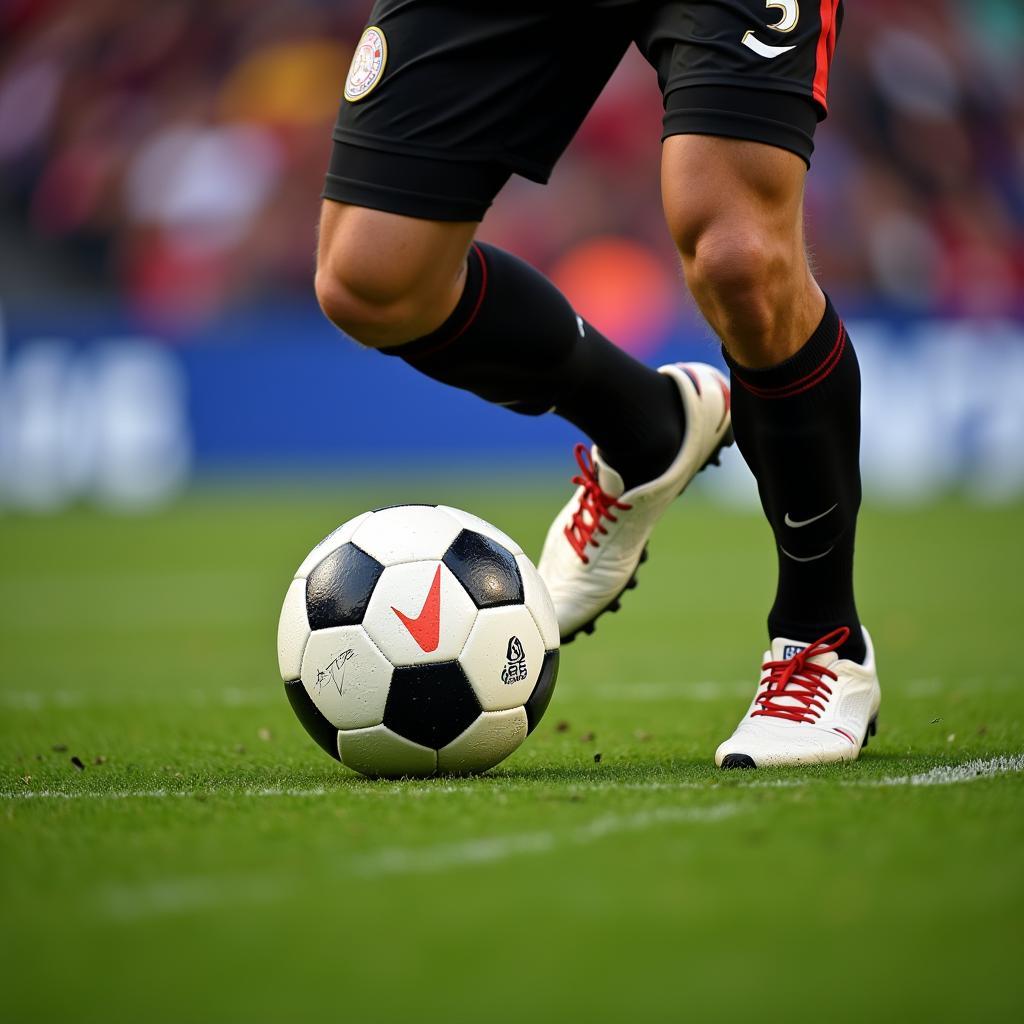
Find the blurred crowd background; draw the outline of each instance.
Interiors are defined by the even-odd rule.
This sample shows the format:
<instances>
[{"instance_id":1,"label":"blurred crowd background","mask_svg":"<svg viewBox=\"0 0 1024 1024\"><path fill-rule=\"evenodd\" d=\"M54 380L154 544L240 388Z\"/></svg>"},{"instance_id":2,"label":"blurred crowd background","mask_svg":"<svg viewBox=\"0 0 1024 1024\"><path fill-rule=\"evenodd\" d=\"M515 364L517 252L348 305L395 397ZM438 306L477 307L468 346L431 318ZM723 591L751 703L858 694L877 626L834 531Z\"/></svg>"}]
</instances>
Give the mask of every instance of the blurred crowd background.
<instances>
[{"instance_id":1,"label":"blurred crowd background","mask_svg":"<svg viewBox=\"0 0 1024 1024\"><path fill-rule=\"evenodd\" d=\"M351 54L368 14L368 0L8 0L0 4L0 250L6 299L46 301L55 292L117 297L145 324L173 328L207 321L254 297L309 295L317 209L336 108ZM832 115L819 131L808 196L809 230L817 265L830 290L847 304L944 315L1020 315L1024 310L1024 7L1020 0L850 0L831 87ZM515 179L486 222L484 236L521 254L552 274L594 319L613 332L624 308L660 319L679 304L674 258L662 221L658 187L660 97L653 71L632 51L546 188Z\"/></svg>"}]
</instances>

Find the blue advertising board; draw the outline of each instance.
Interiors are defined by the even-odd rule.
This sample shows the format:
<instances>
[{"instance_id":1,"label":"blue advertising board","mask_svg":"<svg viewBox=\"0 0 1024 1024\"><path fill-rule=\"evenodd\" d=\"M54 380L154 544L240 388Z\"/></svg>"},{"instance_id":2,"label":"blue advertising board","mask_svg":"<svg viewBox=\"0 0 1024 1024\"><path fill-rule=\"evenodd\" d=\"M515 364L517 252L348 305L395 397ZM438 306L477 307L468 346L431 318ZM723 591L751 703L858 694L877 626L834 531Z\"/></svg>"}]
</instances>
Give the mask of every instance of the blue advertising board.
<instances>
[{"instance_id":1,"label":"blue advertising board","mask_svg":"<svg viewBox=\"0 0 1024 1024\"><path fill-rule=\"evenodd\" d=\"M249 308L181 339L141 333L110 308L84 307L5 311L0 353L0 503L48 509L85 495L116 504L146 506L174 492L188 479L227 472L361 471L432 466L530 469L565 464L578 432L555 417L523 418L423 378L405 364L361 349L331 329L311 302ZM863 457L866 494L892 500L921 500L956 488L983 500L1012 500L1024 495L1024 323L896 319L867 314L849 322L864 375ZM691 326L674 331L648 361L699 359L721 364L710 336ZM722 499L750 502L754 494L740 459L707 484Z\"/></svg>"}]
</instances>

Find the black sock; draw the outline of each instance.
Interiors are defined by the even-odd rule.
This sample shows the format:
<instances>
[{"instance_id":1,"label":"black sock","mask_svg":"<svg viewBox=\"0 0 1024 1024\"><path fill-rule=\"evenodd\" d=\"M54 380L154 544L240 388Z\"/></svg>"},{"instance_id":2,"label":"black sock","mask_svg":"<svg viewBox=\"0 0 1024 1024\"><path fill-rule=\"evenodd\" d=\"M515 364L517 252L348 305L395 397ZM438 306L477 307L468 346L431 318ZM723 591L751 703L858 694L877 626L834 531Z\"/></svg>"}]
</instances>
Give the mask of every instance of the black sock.
<instances>
[{"instance_id":1,"label":"black sock","mask_svg":"<svg viewBox=\"0 0 1024 1024\"><path fill-rule=\"evenodd\" d=\"M827 300L824 317L812 336L796 354L778 366L760 370L744 369L726 354L733 378L732 413L736 442L757 481L762 504L777 542L779 565L778 591L768 619L770 636L812 642L838 626L850 627L850 637L838 654L862 662L866 652L854 599L853 564L856 519L861 497L859 461L860 421L860 372L854 349L834 308Z\"/></svg>"},{"instance_id":2,"label":"black sock","mask_svg":"<svg viewBox=\"0 0 1024 1024\"><path fill-rule=\"evenodd\" d=\"M381 352L398 356L426 375L523 414L538 415L552 410L581 429L594 441L609 464L622 475L628 489L660 476L677 455L686 425L679 391L673 380L641 364L576 316L568 301L543 275L512 255L489 245L475 242L468 257L466 283L462 297L449 319L431 335Z\"/></svg>"}]
</instances>

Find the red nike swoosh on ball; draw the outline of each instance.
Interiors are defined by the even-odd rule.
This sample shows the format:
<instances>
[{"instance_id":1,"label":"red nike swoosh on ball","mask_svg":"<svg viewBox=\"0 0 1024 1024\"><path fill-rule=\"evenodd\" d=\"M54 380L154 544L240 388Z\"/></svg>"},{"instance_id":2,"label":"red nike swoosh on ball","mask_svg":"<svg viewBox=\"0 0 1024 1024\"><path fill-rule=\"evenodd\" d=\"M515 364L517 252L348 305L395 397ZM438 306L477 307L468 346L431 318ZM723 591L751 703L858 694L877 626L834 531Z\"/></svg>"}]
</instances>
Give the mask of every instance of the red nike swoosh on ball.
<instances>
[{"instance_id":1,"label":"red nike swoosh on ball","mask_svg":"<svg viewBox=\"0 0 1024 1024\"><path fill-rule=\"evenodd\" d=\"M440 622L441 565L437 569L430 589L420 613L415 619L405 614L392 605L392 609L407 629L421 649L426 653L432 653L439 646Z\"/></svg>"}]
</instances>

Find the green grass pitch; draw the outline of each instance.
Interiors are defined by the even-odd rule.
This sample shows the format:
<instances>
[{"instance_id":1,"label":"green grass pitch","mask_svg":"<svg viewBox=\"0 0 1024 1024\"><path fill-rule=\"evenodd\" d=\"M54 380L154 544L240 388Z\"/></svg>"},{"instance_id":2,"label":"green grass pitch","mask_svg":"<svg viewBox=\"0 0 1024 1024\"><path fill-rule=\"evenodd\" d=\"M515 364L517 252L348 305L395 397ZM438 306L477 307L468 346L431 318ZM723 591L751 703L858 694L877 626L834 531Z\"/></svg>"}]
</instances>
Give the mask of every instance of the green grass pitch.
<instances>
[{"instance_id":1,"label":"green grass pitch","mask_svg":"<svg viewBox=\"0 0 1024 1024\"><path fill-rule=\"evenodd\" d=\"M292 716L277 678L274 645L278 609L292 571L313 543L348 516L395 499L450 501L496 522L535 554L560 493L461 483L372 487L332 492L295 487L201 491L156 515L116 519L82 509L52 520L8 516L0 522L0 935L3 1020L138 1021L525 1021L972 1020L1019 1018L1024 1008L1021 965L1024 900L1024 675L1021 668L1024 508L971 508L953 501L920 510L865 510L860 535L859 598L879 651L883 696L879 735L858 763L830 768L718 774L710 758L751 697L773 582L771 538L761 519L686 498L657 533L637 590L595 632L565 649L555 698L538 732L502 767L479 779L370 783L337 766L316 749Z\"/></svg>"}]
</instances>

